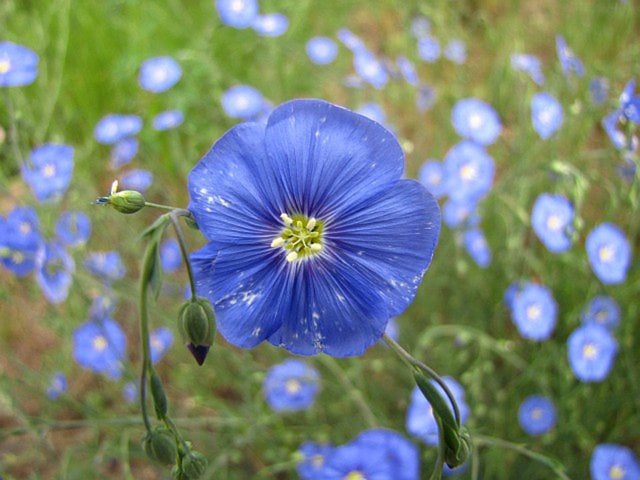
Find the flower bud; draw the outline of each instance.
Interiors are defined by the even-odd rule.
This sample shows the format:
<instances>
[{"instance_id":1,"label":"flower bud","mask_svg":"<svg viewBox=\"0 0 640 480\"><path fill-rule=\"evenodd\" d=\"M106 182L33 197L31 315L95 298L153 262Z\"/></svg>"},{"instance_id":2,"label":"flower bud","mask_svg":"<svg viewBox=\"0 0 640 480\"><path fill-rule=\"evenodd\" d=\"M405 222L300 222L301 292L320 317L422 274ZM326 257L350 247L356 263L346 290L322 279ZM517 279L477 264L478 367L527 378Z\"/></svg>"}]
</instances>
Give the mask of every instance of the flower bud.
<instances>
[{"instance_id":1,"label":"flower bud","mask_svg":"<svg viewBox=\"0 0 640 480\"><path fill-rule=\"evenodd\" d=\"M208 463L207 458L202 454L196 451L191 451L183 458L182 463L182 470L190 480L197 480L203 475L206 470Z\"/></svg>"},{"instance_id":2,"label":"flower bud","mask_svg":"<svg viewBox=\"0 0 640 480\"><path fill-rule=\"evenodd\" d=\"M145 207L145 199L141 193L133 190L125 190L113 194L108 197L107 204L111 205L116 210L121 213L128 214L133 214Z\"/></svg>"},{"instance_id":3,"label":"flower bud","mask_svg":"<svg viewBox=\"0 0 640 480\"><path fill-rule=\"evenodd\" d=\"M176 442L174 437L168 429L161 427L159 427L154 430L146 434L143 438L143 448L148 457L153 460L162 464L171 465L176 462L177 453Z\"/></svg>"},{"instance_id":4,"label":"flower bud","mask_svg":"<svg viewBox=\"0 0 640 480\"><path fill-rule=\"evenodd\" d=\"M179 315L179 329L189 349L198 363L202 366L214 338L216 329L214 312L208 300L202 298L198 298L194 301L188 301L181 307Z\"/></svg>"}]
</instances>

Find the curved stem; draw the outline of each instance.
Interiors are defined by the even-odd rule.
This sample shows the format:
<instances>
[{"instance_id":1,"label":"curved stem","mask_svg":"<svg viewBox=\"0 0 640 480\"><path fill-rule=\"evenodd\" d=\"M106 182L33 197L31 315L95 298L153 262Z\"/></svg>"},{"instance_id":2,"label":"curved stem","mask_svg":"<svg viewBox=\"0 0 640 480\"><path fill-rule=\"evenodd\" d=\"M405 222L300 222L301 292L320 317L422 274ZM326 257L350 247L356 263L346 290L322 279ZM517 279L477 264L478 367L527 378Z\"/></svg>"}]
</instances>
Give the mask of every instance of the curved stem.
<instances>
[{"instance_id":1,"label":"curved stem","mask_svg":"<svg viewBox=\"0 0 640 480\"><path fill-rule=\"evenodd\" d=\"M170 220L175 231L182 257L186 267L191 291L191 300L196 302L196 293L195 282L187 250L184 234L177 220L177 216L184 216L179 210L171 213L170 215Z\"/></svg>"},{"instance_id":2,"label":"curved stem","mask_svg":"<svg viewBox=\"0 0 640 480\"><path fill-rule=\"evenodd\" d=\"M181 210L179 207L174 207L166 205L149 202L145 201L145 206L147 207L151 207L170 211Z\"/></svg>"},{"instance_id":3,"label":"curved stem","mask_svg":"<svg viewBox=\"0 0 640 480\"><path fill-rule=\"evenodd\" d=\"M438 429L439 440L438 445L437 455L434 469L431 475L429 480L441 480L444 463L444 450L445 446L444 431L441 419L437 415L433 415L437 423Z\"/></svg>"},{"instance_id":4,"label":"curved stem","mask_svg":"<svg viewBox=\"0 0 640 480\"><path fill-rule=\"evenodd\" d=\"M141 277L140 288L140 327L142 348L143 356L140 380L140 403L145 427L149 433L151 430L151 424L148 417L146 397L147 379L147 373L151 364L150 355L149 333L148 320L148 296L147 292L148 284L148 273L153 256L152 248L148 246L145 253Z\"/></svg>"},{"instance_id":5,"label":"curved stem","mask_svg":"<svg viewBox=\"0 0 640 480\"><path fill-rule=\"evenodd\" d=\"M475 434L472 441L478 446L495 446L511 450L536 461L548 467L562 480L571 480L558 465L557 461L536 452L529 450L525 447L502 439Z\"/></svg>"},{"instance_id":6,"label":"curved stem","mask_svg":"<svg viewBox=\"0 0 640 480\"><path fill-rule=\"evenodd\" d=\"M446 394L452 406L456 422L459 428L461 424L460 412L456 401L452 393L446 384L438 374L432 369L422 362L416 359L394 340L385 333L383 338L389 347L402 359L410 366L418 369L427 374L431 378L436 381Z\"/></svg>"}]
</instances>

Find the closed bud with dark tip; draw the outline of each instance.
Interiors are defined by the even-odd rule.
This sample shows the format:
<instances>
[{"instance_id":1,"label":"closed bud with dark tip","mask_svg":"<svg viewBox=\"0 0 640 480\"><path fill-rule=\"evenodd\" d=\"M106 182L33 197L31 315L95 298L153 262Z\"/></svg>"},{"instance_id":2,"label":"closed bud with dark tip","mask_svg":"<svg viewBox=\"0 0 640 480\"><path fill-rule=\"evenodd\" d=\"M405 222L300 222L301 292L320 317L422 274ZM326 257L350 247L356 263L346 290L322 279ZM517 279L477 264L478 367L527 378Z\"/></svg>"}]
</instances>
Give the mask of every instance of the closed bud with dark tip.
<instances>
[{"instance_id":1,"label":"closed bud with dark tip","mask_svg":"<svg viewBox=\"0 0 640 480\"><path fill-rule=\"evenodd\" d=\"M215 336L216 329L214 312L208 300L202 298L198 298L194 301L188 301L181 307L179 315L179 329L185 342L199 364L202 365Z\"/></svg>"},{"instance_id":2,"label":"closed bud with dark tip","mask_svg":"<svg viewBox=\"0 0 640 480\"><path fill-rule=\"evenodd\" d=\"M107 204L111 205L116 210L121 213L128 214L133 214L145 207L146 202L144 197L140 192L131 190L125 190L113 194L108 197Z\"/></svg>"}]
</instances>

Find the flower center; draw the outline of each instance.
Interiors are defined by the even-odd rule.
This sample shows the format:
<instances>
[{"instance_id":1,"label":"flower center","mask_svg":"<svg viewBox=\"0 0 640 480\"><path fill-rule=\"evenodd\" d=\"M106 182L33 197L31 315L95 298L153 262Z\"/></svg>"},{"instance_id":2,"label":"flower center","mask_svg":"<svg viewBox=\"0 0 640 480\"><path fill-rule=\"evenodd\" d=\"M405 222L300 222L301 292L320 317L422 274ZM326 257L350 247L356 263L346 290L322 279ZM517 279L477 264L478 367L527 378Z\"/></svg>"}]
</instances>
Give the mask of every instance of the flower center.
<instances>
[{"instance_id":1,"label":"flower center","mask_svg":"<svg viewBox=\"0 0 640 480\"><path fill-rule=\"evenodd\" d=\"M593 343L587 343L583 348L583 356L587 359L592 359L596 357L598 352L598 351L596 347Z\"/></svg>"},{"instance_id":2,"label":"flower center","mask_svg":"<svg viewBox=\"0 0 640 480\"><path fill-rule=\"evenodd\" d=\"M482 118L478 113L471 115L469 119L469 126L474 130L475 130L479 129L482 125Z\"/></svg>"},{"instance_id":3,"label":"flower center","mask_svg":"<svg viewBox=\"0 0 640 480\"><path fill-rule=\"evenodd\" d=\"M614 254L614 249L613 247L609 245L605 245L600 248L598 252L599 257L602 262L606 263L610 262L613 258Z\"/></svg>"},{"instance_id":4,"label":"flower center","mask_svg":"<svg viewBox=\"0 0 640 480\"><path fill-rule=\"evenodd\" d=\"M30 224L26 222L22 222L19 227L20 233L24 235L26 235L30 233L31 231L31 226Z\"/></svg>"},{"instance_id":5,"label":"flower center","mask_svg":"<svg viewBox=\"0 0 640 480\"><path fill-rule=\"evenodd\" d=\"M608 312L604 310L600 310L595 314L595 318L598 323L604 323L607 321L608 317Z\"/></svg>"},{"instance_id":6,"label":"flower center","mask_svg":"<svg viewBox=\"0 0 640 480\"><path fill-rule=\"evenodd\" d=\"M9 60L7 59L0 59L0 74L2 74L6 73L10 70L11 66L11 64Z\"/></svg>"},{"instance_id":7,"label":"flower center","mask_svg":"<svg viewBox=\"0 0 640 480\"><path fill-rule=\"evenodd\" d=\"M25 259L25 257L22 253L18 251L14 251L11 255L11 259L13 263L17 265L22 263Z\"/></svg>"},{"instance_id":8,"label":"flower center","mask_svg":"<svg viewBox=\"0 0 640 480\"><path fill-rule=\"evenodd\" d=\"M94 337L92 344L94 349L99 352L104 351L108 345L108 343L105 337L101 335L97 335L99 336Z\"/></svg>"},{"instance_id":9,"label":"flower center","mask_svg":"<svg viewBox=\"0 0 640 480\"><path fill-rule=\"evenodd\" d=\"M301 384L299 380L295 379L290 379L285 382L285 388L288 394L297 394L301 389Z\"/></svg>"},{"instance_id":10,"label":"flower center","mask_svg":"<svg viewBox=\"0 0 640 480\"><path fill-rule=\"evenodd\" d=\"M537 407L531 411L531 418L535 420L537 420L541 419L543 414L543 410L541 408Z\"/></svg>"},{"instance_id":11,"label":"flower center","mask_svg":"<svg viewBox=\"0 0 640 480\"><path fill-rule=\"evenodd\" d=\"M613 465L609 471L609 475L612 480L620 480L624 478L626 472L625 471L620 465Z\"/></svg>"},{"instance_id":12,"label":"flower center","mask_svg":"<svg viewBox=\"0 0 640 480\"><path fill-rule=\"evenodd\" d=\"M561 228L562 224L560 217L557 215L552 215L548 217L547 222L547 226L550 230L555 231L559 230Z\"/></svg>"},{"instance_id":13,"label":"flower center","mask_svg":"<svg viewBox=\"0 0 640 480\"><path fill-rule=\"evenodd\" d=\"M43 177L48 178L52 177L55 173L55 166L52 164L48 164L44 166L43 171L42 170Z\"/></svg>"},{"instance_id":14,"label":"flower center","mask_svg":"<svg viewBox=\"0 0 640 480\"><path fill-rule=\"evenodd\" d=\"M477 176L477 171L474 165L468 164L466 164L461 167L459 172L462 179L462 180L467 181L475 180Z\"/></svg>"},{"instance_id":15,"label":"flower center","mask_svg":"<svg viewBox=\"0 0 640 480\"><path fill-rule=\"evenodd\" d=\"M547 109L544 110L539 113L539 121L544 124L548 124L551 122L552 118L552 114L551 110Z\"/></svg>"},{"instance_id":16,"label":"flower center","mask_svg":"<svg viewBox=\"0 0 640 480\"><path fill-rule=\"evenodd\" d=\"M366 480L366 478L363 473L362 473L358 471L350 471L344 478L344 480Z\"/></svg>"},{"instance_id":17,"label":"flower center","mask_svg":"<svg viewBox=\"0 0 640 480\"><path fill-rule=\"evenodd\" d=\"M165 347L161 339L154 335L151 335L150 342L150 347L154 350L161 350Z\"/></svg>"},{"instance_id":18,"label":"flower center","mask_svg":"<svg viewBox=\"0 0 640 480\"><path fill-rule=\"evenodd\" d=\"M541 309L540 308L537 304L534 304L527 307L526 312L527 318L530 320L536 320L540 317L541 313Z\"/></svg>"},{"instance_id":19,"label":"flower center","mask_svg":"<svg viewBox=\"0 0 640 480\"><path fill-rule=\"evenodd\" d=\"M310 218L300 215L295 215L292 217L285 213L281 213L280 217L284 223L285 227L277 237L275 237L271 243L271 248L281 248L287 253L286 260L292 262L319 253L323 248L321 240L322 238L323 222L314 218Z\"/></svg>"},{"instance_id":20,"label":"flower center","mask_svg":"<svg viewBox=\"0 0 640 480\"><path fill-rule=\"evenodd\" d=\"M313 455L313 456L311 460L312 465L316 468L321 468L324 463L324 456L319 454Z\"/></svg>"}]
</instances>

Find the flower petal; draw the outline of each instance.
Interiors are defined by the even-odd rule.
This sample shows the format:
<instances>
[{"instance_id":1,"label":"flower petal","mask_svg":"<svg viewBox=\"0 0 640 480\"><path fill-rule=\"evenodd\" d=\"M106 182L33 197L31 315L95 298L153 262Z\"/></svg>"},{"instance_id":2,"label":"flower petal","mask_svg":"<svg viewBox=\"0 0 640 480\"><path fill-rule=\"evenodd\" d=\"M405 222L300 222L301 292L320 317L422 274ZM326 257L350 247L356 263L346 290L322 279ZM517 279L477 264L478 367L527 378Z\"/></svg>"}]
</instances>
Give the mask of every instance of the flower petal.
<instances>
[{"instance_id":1,"label":"flower petal","mask_svg":"<svg viewBox=\"0 0 640 480\"><path fill-rule=\"evenodd\" d=\"M419 184L412 180L402 180L374 200L360 203L337 221L326 226L327 250L339 252L358 274L368 279L383 295L391 315L398 315L411 303L424 274L431 261L437 243L440 227L440 214L438 205L433 196Z\"/></svg>"},{"instance_id":2,"label":"flower petal","mask_svg":"<svg viewBox=\"0 0 640 480\"><path fill-rule=\"evenodd\" d=\"M189 207L204 235L211 241L236 244L255 243L256 239L266 235L269 243L280 228L279 210L272 205L271 199L279 197L273 192L268 192L273 186L269 178L261 178L265 169L266 157L263 146L264 126L256 123L245 123L237 126L229 131L216 143L189 174L189 189L191 200Z\"/></svg>"},{"instance_id":3,"label":"flower petal","mask_svg":"<svg viewBox=\"0 0 640 480\"><path fill-rule=\"evenodd\" d=\"M401 148L394 136L379 124L340 107L318 100L294 100L278 107L270 114L265 133L265 147L270 161L268 165L274 169L271 173L283 195L282 212L303 214L323 218L330 212L335 212L355 202L370 198L388 187L389 183L399 179L402 173L404 156Z\"/></svg>"}]
</instances>

